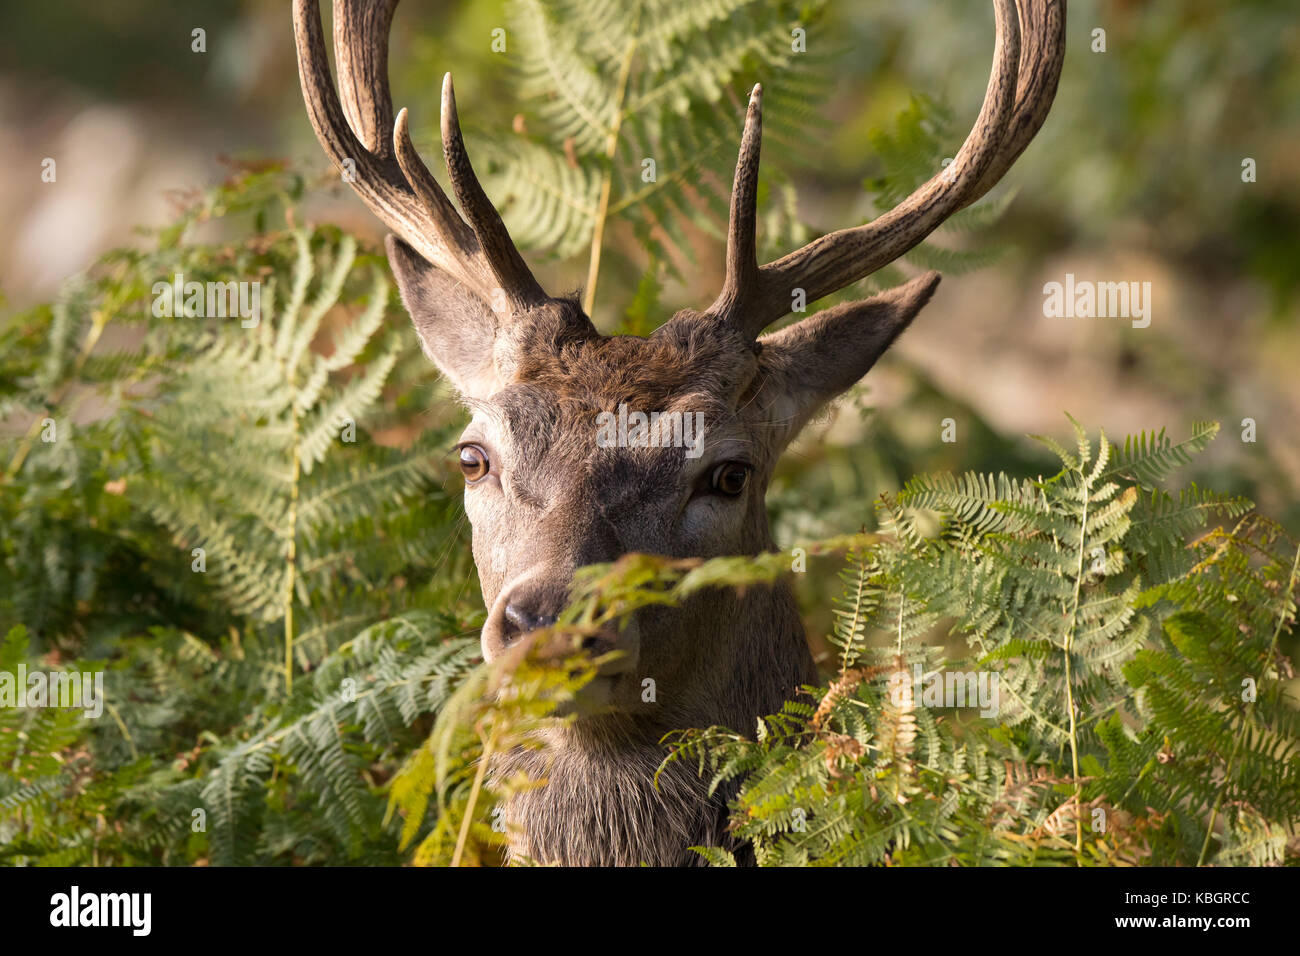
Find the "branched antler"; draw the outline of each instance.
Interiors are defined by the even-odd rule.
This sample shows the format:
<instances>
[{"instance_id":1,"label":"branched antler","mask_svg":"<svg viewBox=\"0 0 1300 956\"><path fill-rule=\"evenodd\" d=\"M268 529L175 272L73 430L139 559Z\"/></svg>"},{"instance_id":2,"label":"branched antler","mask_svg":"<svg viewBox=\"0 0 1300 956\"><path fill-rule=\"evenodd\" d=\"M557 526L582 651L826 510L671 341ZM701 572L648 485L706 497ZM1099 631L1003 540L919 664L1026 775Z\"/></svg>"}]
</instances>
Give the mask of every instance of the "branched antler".
<instances>
[{"instance_id":1,"label":"branched antler","mask_svg":"<svg viewBox=\"0 0 1300 956\"><path fill-rule=\"evenodd\" d=\"M737 326L751 342L767 325L791 311L792 293L801 288L808 303L849 285L903 256L954 213L979 199L1000 180L1044 123L1058 84L1064 53L1065 0L994 0L996 36L992 71L979 117L952 163L892 209L865 225L832 232L761 268L757 265L755 235L757 181L761 135L761 87L755 87L750 99L733 187L727 249L727 271L723 290L707 312L714 318Z\"/></svg>"},{"instance_id":2,"label":"branched antler","mask_svg":"<svg viewBox=\"0 0 1300 956\"><path fill-rule=\"evenodd\" d=\"M335 0L333 29L339 84L336 92L328 61L317 0L293 0L293 15L300 80L309 117L325 153L344 170L354 189L380 219L430 263L442 269L490 305L500 306L499 289L508 312L526 311L549 300L523 260L473 171L460 131L451 76L445 75L442 93L441 132L451 188L466 218L459 214L412 146L405 109L394 118L387 69L387 39L398 0Z\"/></svg>"}]
</instances>

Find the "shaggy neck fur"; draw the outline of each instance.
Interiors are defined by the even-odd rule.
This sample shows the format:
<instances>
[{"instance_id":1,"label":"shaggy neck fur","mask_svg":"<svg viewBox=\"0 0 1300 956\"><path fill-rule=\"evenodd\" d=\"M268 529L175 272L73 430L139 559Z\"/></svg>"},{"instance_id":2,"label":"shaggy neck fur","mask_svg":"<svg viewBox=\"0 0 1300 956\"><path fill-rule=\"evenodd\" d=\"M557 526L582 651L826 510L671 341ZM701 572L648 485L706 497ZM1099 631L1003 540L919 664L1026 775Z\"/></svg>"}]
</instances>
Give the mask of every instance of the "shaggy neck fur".
<instances>
[{"instance_id":1,"label":"shaggy neck fur","mask_svg":"<svg viewBox=\"0 0 1300 956\"><path fill-rule=\"evenodd\" d=\"M547 785L513 797L507 815L511 823L510 858L565 865L699 865L703 859L687 848L704 845L733 847L726 831L727 801L734 791L707 794L707 784L690 761L671 764L654 780L667 751L659 739L672 729L720 725L751 734L757 717L778 711L799 685L815 681L815 671L791 591L784 584L768 589L752 590L742 597L717 595L679 611L691 615L692 627L699 634L716 634L718 653L730 655L709 672L714 685L675 700L673 682L659 683L659 704L646 715L619 715L578 721L544 750L511 753L500 762L497 774L525 770L533 779L547 779Z\"/></svg>"}]
</instances>

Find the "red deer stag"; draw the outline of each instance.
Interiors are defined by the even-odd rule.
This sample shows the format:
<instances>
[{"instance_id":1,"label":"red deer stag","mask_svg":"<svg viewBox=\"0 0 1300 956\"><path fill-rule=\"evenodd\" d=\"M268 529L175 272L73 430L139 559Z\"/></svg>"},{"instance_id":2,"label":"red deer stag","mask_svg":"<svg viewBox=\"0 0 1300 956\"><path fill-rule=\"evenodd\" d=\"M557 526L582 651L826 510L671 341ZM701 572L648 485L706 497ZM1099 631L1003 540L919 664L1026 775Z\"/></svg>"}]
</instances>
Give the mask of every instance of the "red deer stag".
<instances>
[{"instance_id":1,"label":"red deer stag","mask_svg":"<svg viewBox=\"0 0 1300 956\"><path fill-rule=\"evenodd\" d=\"M1045 121L1057 85L1064 52L1065 0L994 0L996 35L991 75L978 119L952 163L891 210L869 223L830 233L765 266L756 261L755 210L761 129L761 88L750 97L734 180L722 292L705 311L681 310L649 337L601 336L573 298L548 297L534 278L476 177L464 148L450 74L442 89L441 137L455 208L412 146L405 109L394 117L387 74L387 39L397 0L335 0L333 29L339 86L333 85L317 0L293 0L296 48L307 113L321 144L373 212L395 233L386 239L390 262L425 353L456 388L473 414L459 446L476 563L489 615L481 636L484 655L491 660L526 634L552 623L565 604L575 568L636 551L695 558L772 550L764 494L780 452L820 408L861 379L931 297L940 277L933 271L867 300L839 305L765 336L763 329L792 311L797 291L809 303L850 285L901 256L999 181ZM577 719L545 754L513 754L513 765L544 772L550 783L511 801L512 855L561 864L686 864L697 860L689 845L727 845L725 795L710 796L691 768L674 766L652 782L663 753L657 741L669 729L717 724L744 729L817 677L792 592L782 586L716 593L679 608L643 610L615 639L624 666L596 680L612 712ZM598 440L598 416L623 406L633 411L702 415L703 436L687 447L612 447ZM641 701L642 680L655 680L656 702Z\"/></svg>"}]
</instances>

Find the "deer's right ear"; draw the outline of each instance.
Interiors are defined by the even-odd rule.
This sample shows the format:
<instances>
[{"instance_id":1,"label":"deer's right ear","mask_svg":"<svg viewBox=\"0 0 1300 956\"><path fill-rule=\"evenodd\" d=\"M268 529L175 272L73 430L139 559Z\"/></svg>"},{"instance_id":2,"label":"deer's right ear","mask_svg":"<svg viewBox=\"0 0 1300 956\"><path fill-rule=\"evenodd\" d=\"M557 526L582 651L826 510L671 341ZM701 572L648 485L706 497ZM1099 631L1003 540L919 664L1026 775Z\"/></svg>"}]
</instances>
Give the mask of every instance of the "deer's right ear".
<instances>
[{"instance_id":1,"label":"deer's right ear","mask_svg":"<svg viewBox=\"0 0 1300 956\"><path fill-rule=\"evenodd\" d=\"M501 387L494 359L496 319L488 305L445 272L430 264L404 241L391 234L385 239L388 256L404 304L412 319L425 354L462 395L468 398L484 399Z\"/></svg>"}]
</instances>

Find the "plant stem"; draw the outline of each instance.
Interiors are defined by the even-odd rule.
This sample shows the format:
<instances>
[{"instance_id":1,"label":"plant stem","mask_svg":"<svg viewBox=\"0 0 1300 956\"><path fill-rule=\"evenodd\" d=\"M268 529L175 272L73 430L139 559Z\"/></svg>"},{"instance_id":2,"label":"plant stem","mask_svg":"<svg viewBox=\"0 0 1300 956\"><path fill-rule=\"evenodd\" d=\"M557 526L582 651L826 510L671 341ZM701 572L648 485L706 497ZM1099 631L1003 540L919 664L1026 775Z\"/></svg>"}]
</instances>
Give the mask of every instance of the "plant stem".
<instances>
[{"instance_id":1,"label":"plant stem","mask_svg":"<svg viewBox=\"0 0 1300 956\"><path fill-rule=\"evenodd\" d=\"M490 759L494 750L496 735L495 726L485 742L483 752L471 788L451 864L452 867L458 867L466 844L475 806L477 801Z\"/></svg>"},{"instance_id":2,"label":"plant stem","mask_svg":"<svg viewBox=\"0 0 1300 956\"><path fill-rule=\"evenodd\" d=\"M292 696L294 671L293 653L294 639L294 594L296 583L297 531L300 481L301 475L301 428L296 381L296 364L292 366L284 362L285 374L290 389L291 439L292 456L287 523L286 578L283 602L284 618L284 671L286 695Z\"/></svg>"},{"instance_id":3,"label":"plant stem","mask_svg":"<svg viewBox=\"0 0 1300 956\"><path fill-rule=\"evenodd\" d=\"M301 465L300 447L298 443L299 433L299 421L295 402L293 416L293 451L288 530L287 569L284 602L285 686L287 695L291 696L293 689L294 666L293 661L294 627L293 605L296 580L296 533Z\"/></svg>"},{"instance_id":4,"label":"plant stem","mask_svg":"<svg viewBox=\"0 0 1300 956\"><path fill-rule=\"evenodd\" d=\"M1083 496L1083 512L1081 518L1079 547L1072 606L1064 642L1065 676L1069 725L1069 742L1072 764L1072 774L1075 784L1075 796L1076 838L1075 843L1076 865L1082 852L1082 787L1079 777L1078 746L1075 703L1073 693L1072 645L1077 625L1086 550L1088 507L1091 497L1092 482L1080 467L1080 473L1084 483Z\"/></svg>"},{"instance_id":5,"label":"plant stem","mask_svg":"<svg viewBox=\"0 0 1300 956\"><path fill-rule=\"evenodd\" d=\"M582 307L588 316L592 314L600 266L604 232L608 215L614 170L614 163L627 95L628 81L637 46L635 22L621 65L613 115L606 143L605 156L606 164L603 172L599 200L593 228L589 266Z\"/></svg>"}]
</instances>

